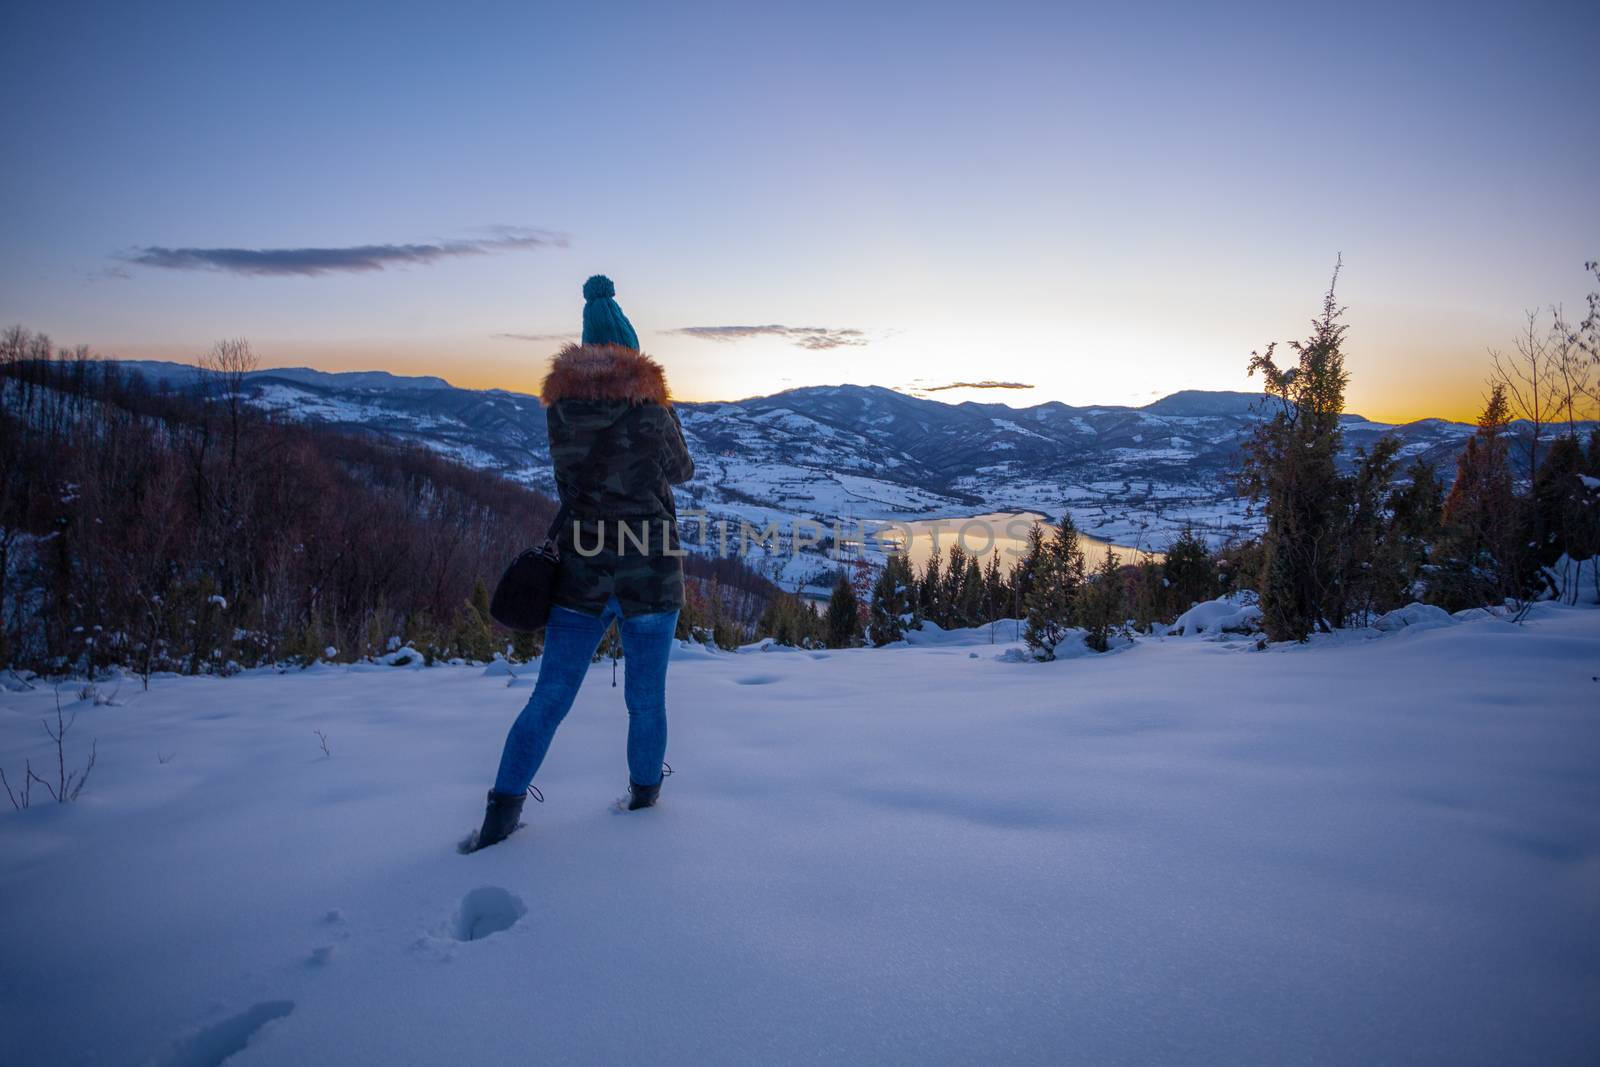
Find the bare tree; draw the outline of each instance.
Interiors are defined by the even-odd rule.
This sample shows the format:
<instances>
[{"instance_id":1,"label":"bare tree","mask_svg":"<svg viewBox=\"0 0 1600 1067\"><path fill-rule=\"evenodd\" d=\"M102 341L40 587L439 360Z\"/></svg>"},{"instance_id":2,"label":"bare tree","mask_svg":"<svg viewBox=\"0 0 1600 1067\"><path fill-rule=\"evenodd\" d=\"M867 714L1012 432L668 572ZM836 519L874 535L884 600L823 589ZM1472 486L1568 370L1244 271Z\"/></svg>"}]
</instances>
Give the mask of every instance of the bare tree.
<instances>
[{"instance_id":1,"label":"bare tree","mask_svg":"<svg viewBox=\"0 0 1600 1067\"><path fill-rule=\"evenodd\" d=\"M1587 313L1584 319L1580 322L1573 338L1574 343L1596 363L1600 363L1600 291L1593 291L1586 295ZM1600 261L1587 261L1585 265L1585 271L1593 275L1597 284L1600 285Z\"/></svg>"},{"instance_id":2,"label":"bare tree","mask_svg":"<svg viewBox=\"0 0 1600 1067\"><path fill-rule=\"evenodd\" d=\"M1561 306L1551 307L1552 323L1549 340L1549 363L1553 376L1557 417L1565 417L1568 435L1576 437L1579 432L1577 424L1594 416L1597 400L1593 379L1596 362L1582 346L1582 332L1566 321Z\"/></svg>"},{"instance_id":3,"label":"bare tree","mask_svg":"<svg viewBox=\"0 0 1600 1067\"><path fill-rule=\"evenodd\" d=\"M243 420L244 389L247 377L258 368L259 360L247 339L239 338L216 341L209 353L201 358L200 367L207 380L208 392L221 402L229 425L230 468L237 468L237 453L241 424Z\"/></svg>"},{"instance_id":4,"label":"bare tree","mask_svg":"<svg viewBox=\"0 0 1600 1067\"><path fill-rule=\"evenodd\" d=\"M1539 449L1546 424L1560 416L1556 385L1559 375L1553 366L1548 338L1539 332L1537 310L1526 312L1526 330L1514 342L1514 352L1506 353L1497 349L1490 349L1491 370L1489 384L1502 386L1513 410L1513 416L1529 423L1529 434L1524 446L1528 456L1527 468L1530 479L1538 468Z\"/></svg>"}]
</instances>

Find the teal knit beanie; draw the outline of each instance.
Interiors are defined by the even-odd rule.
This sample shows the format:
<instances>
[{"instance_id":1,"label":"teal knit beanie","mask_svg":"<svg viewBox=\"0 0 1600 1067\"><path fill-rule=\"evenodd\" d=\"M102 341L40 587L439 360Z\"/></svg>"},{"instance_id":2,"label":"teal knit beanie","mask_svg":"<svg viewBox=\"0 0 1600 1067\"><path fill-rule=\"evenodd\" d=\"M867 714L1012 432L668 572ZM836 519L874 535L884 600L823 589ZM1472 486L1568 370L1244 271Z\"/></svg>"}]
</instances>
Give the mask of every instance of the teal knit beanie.
<instances>
[{"instance_id":1,"label":"teal knit beanie","mask_svg":"<svg viewBox=\"0 0 1600 1067\"><path fill-rule=\"evenodd\" d=\"M584 301L582 343L586 345L620 345L637 350L639 345L636 333L614 298L615 290L613 282L605 275L595 275L587 279L583 287Z\"/></svg>"}]
</instances>

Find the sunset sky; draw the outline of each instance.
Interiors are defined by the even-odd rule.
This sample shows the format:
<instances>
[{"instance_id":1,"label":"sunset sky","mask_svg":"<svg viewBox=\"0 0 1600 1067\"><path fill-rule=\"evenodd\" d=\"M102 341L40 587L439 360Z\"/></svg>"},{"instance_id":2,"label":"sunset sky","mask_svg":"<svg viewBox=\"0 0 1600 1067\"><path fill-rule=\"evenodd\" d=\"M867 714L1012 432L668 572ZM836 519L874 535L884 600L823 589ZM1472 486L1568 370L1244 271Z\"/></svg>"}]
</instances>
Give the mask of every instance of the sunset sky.
<instances>
[{"instance_id":1,"label":"sunset sky","mask_svg":"<svg viewBox=\"0 0 1600 1067\"><path fill-rule=\"evenodd\" d=\"M1526 308L1583 304L1585 259L1600 258L1599 22L1583 4L1295 5L843 4L82 4L8 3L0 27L0 123L9 162L0 172L0 317L115 356L192 360L219 337L248 336L266 364L438 374L461 386L535 389L549 355L579 327L582 279L601 271L683 399L737 398L801 385L857 382L920 391L959 382L1001 382L1030 388L946 389L927 394L954 401L1141 403L1181 388L1244 389L1250 349L1303 334L1341 252L1353 410L1382 419L1470 415L1478 405L1488 346L1509 346Z\"/></svg>"}]
</instances>

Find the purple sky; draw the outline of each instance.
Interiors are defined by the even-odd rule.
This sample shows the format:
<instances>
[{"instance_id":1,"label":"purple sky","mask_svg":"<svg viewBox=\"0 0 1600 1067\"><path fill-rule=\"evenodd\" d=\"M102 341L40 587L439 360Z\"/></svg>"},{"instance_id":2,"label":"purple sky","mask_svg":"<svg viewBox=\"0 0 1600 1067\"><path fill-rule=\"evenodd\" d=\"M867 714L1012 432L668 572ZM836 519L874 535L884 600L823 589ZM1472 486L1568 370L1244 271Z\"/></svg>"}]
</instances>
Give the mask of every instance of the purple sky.
<instances>
[{"instance_id":1,"label":"purple sky","mask_svg":"<svg viewBox=\"0 0 1600 1067\"><path fill-rule=\"evenodd\" d=\"M679 396L707 400L845 380L914 389L991 381L1033 387L938 390L947 399L1137 403L1180 388L1250 388L1242 370L1252 347L1304 333L1338 252L1345 255L1353 409L1381 417L1468 414L1476 406L1487 346L1509 344L1525 308L1582 301L1585 259L1600 257L1597 20L1579 4L1291 5L638 5L241 5L10 4L0 36L5 221L0 230L0 317L117 355L191 360L220 336L248 336L267 363L438 374L463 385L533 389L561 335L578 330L583 277L609 272L646 349L666 361Z\"/></svg>"}]
</instances>

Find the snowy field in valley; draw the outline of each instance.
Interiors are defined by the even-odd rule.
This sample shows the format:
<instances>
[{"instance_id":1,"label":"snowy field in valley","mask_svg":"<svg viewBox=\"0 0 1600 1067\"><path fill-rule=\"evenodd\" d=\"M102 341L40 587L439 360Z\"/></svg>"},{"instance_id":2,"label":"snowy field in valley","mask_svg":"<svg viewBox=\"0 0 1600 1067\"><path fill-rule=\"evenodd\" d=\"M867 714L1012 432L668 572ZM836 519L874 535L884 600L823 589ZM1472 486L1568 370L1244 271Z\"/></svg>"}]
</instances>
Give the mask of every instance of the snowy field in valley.
<instances>
[{"instance_id":1,"label":"snowy field in valley","mask_svg":"<svg viewBox=\"0 0 1600 1067\"><path fill-rule=\"evenodd\" d=\"M1600 610L1540 606L1524 626L1490 619L1351 634L1256 653L1248 639L1171 638L1043 665L1005 661L985 632L919 635L916 646L839 652L680 650L669 681L672 776L657 809L624 816L609 806L624 788L622 691L597 664L538 781L548 799L508 843L465 857L454 846L478 821L503 737L531 683L476 668L329 667L219 679L124 679L108 707L66 690L69 769L98 737L98 763L79 803L0 812L0 1059L9 1064L1040 1063L1597 1063L1600 1044ZM25 758L54 778L54 752L39 720L55 713L51 689L0 693L0 759L15 789Z\"/></svg>"}]
</instances>

